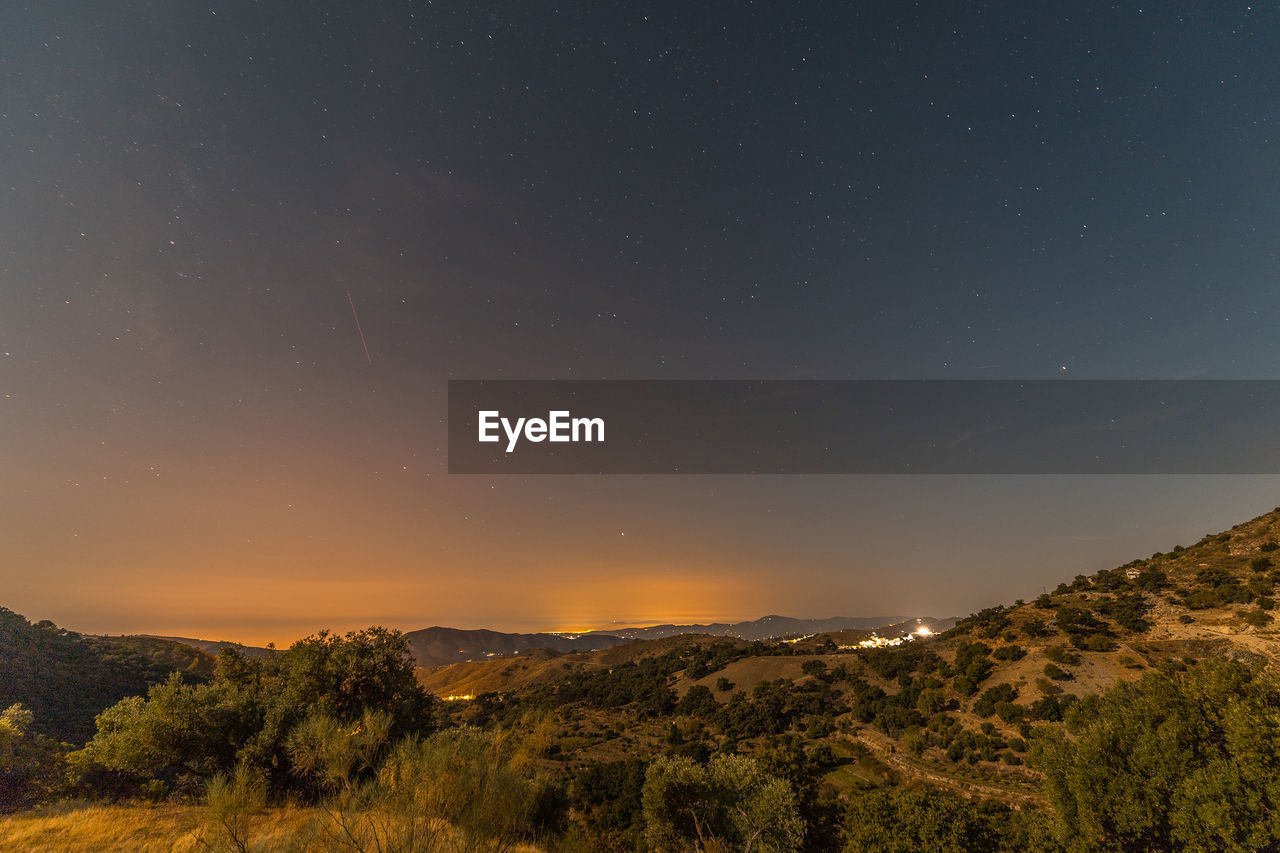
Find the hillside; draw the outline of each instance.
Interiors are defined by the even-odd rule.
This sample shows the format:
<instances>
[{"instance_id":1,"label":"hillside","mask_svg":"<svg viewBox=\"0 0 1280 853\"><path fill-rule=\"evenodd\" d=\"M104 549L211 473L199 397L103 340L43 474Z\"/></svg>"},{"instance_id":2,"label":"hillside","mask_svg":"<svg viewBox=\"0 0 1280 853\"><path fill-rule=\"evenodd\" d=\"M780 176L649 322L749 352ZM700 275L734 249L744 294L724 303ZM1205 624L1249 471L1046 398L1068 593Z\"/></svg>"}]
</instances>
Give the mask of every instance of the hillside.
<instances>
[{"instance_id":1,"label":"hillside","mask_svg":"<svg viewBox=\"0 0 1280 853\"><path fill-rule=\"evenodd\" d=\"M165 680L170 672L178 671L195 681L211 676L213 664L211 656L174 641L135 636L106 637L81 635L58 627L48 620L33 624L20 615L0 606L0 711L18 701L34 714L33 730L70 743L81 743L94 732L94 715L125 696L145 694L149 686Z\"/></svg>"},{"instance_id":2,"label":"hillside","mask_svg":"<svg viewBox=\"0 0 1280 853\"><path fill-rule=\"evenodd\" d=\"M1273 512L1170 551L1067 581L1033 601L994 606L961 620L916 620L871 632L846 629L773 641L691 635L636 640L570 653L520 646L497 632L417 631L418 639L496 649L494 657L427 669L410 666L410 637L378 627L341 636L322 632L270 657L229 657L204 684L173 684L115 707L87 748L73 755L27 734L23 711L0 715L0 728L18 760L0 779L0 809L70 798L191 797L248 759L279 817L302 797L315 796L316 771L337 794L314 813L321 825L367 833L392 824L412 831L431 792L454 786L433 813L483 837L605 851L650 849L655 825L675 834L672 849L692 849L696 827L675 820L691 803L723 822L749 798L768 795L774 826L795 829L782 849L855 853L884 850L1007 851L1223 849L1268 850L1279 841L1280 761L1271 745L1280 741L1280 633L1273 618L1280 552L1280 508ZM83 637L3 611L4 684L51 719L65 722L70 712L51 703L69 696L80 714L95 701L84 673L161 676L177 661L207 664L208 657L160 639ZM391 746L369 813L343 811L341 795L368 781L353 749L374 755ZM450 812L448 803L479 803L483 813ZM505 779L500 789L475 789L479 779ZM398 779L420 786L401 798ZM245 819L264 803L245 799ZM716 832L746 837L724 822Z\"/></svg>"},{"instance_id":3,"label":"hillside","mask_svg":"<svg viewBox=\"0 0 1280 853\"><path fill-rule=\"evenodd\" d=\"M517 660L496 657L418 669L419 680L430 693L439 696L461 696L513 690L527 684L552 682L572 671L608 668L666 654L675 649L710 646L727 643L734 648L749 649L751 644L741 638L683 632L675 635L621 642L595 651L561 654L540 650L519 655ZM853 646L872 637L892 638L912 633L923 626L937 633L951 628L958 620L922 618L894 624L878 624L875 631L846 629L786 641L789 648L800 652L811 651L835 642L837 648ZM760 677L747 683L783 677L785 670L780 658L771 656L752 656ZM788 623L828 621L842 622L856 620L799 620L787 619ZM682 695L688 684L683 680L676 683L677 692Z\"/></svg>"},{"instance_id":4,"label":"hillside","mask_svg":"<svg viewBox=\"0 0 1280 853\"><path fill-rule=\"evenodd\" d=\"M696 647L707 647L725 640L695 635L679 635L675 637L624 642L600 650L562 654L543 649L533 650L518 657L461 662L438 667L422 667L417 670L418 680L430 694L449 698L506 692L530 685L553 683L571 673L606 670L619 665L632 664L669 653L673 650ZM737 647L746 648L747 642L729 641Z\"/></svg>"},{"instance_id":5,"label":"hillside","mask_svg":"<svg viewBox=\"0 0 1280 853\"><path fill-rule=\"evenodd\" d=\"M1272 618L1273 593L1280 580L1279 509L1192 544L1067 582L1034 601L987 608L941 634L881 648L857 648L859 632L820 633L798 642L768 643L676 637L653 643L629 643L598 652L523 662L479 662L420 673L420 680L437 695L497 697L449 703L452 715L470 721L513 718L527 708L554 708L561 745L556 762L573 773L629 755L662 752L678 741L681 750L710 755L730 744L751 751L796 736L827 789L845 793L892 780L921 782L1014 805L1043 803L1039 772L1026 765L1030 741L1059 724L1077 699L1157 671L1175 673L1206 657L1270 664L1280 660L1280 632Z\"/></svg>"}]
</instances>

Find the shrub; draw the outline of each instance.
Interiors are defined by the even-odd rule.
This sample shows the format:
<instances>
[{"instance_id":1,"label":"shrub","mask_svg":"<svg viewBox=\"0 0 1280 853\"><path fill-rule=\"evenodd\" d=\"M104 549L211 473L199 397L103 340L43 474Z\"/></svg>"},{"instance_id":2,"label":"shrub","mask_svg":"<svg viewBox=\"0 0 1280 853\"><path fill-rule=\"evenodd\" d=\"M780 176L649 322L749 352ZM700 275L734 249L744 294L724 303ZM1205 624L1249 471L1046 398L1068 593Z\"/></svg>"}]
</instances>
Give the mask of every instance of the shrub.
<instances>
[{"instance_id":1,"label":"shrub","mask_svg":"<svg viewBox=\"0 0 1280 853\"><path fill-rule=\"evenodd\" d=\"M714 844L729 849L744 849L752 842L761 848L780 852L797 850L802 843L806 827L798 811L796 797L787 780L766 773L753 758L739 755L720 755L704 767L687 758L662 756L652 762L647 771L642 796L646 838L652 847L661 850L679 850L710 847Z\"/></svg>"},{"instance_id":2,"label":"shrub","mask_svg":"<svg viewBox=\"0 0 1280 853\"><path fill-rule=\"evenodd\" d=\"M1239 611L1239 615L1246 624L1256 627L1260 627L1273 621L1273 617L1268 613L1261 609L1247 610Z\"/></svg>"},{"instance_id":3,"label":"shrub","mask_svg":"<svg viewBox=\"0 0 1280 853\"><path fill-rule=\"evenodd\" d=\"M1012 702L1017 696L1017 690L1011 684L1002 683L984 691L978 699L973 702L972 711L979 716L988 717L994 713L997 703L1006 702Z\"/></svg>"},{"instance_id":4,"label":"shrub","mask_svg":"<svg viewBox=\"0 0 1280 853\"><path fill-rule=\"evenodd\" d=\"M1038 690L1044 695L1056 695L1063 693L1063 688L1056 684L1048 678L1042 677L1038 677L1035 683Z\"/></svg>"},{"instance_id":5,"label":"shrub","mask_svg":"<svg viewBox=\"0 0 1280 853\"><path fill-rule=\"evenodd\" d=\"M1280 843L1280 827L1274 819L1275 780L1280 777L1280 759L1272 746L1280 739L1280 718L1275 714L1276 676L1232 662L1205 660L1183 675L1153 671L1134 683L1117 683L1103 696L1082 700L1077 711L1067 713L1068 733L1048 730L1033 743L1029 764L1045 775L1045 791L1053 808L1050 827L1063 850L1272 850Z\"/></svg>"},{"instance_id":6,"label":"shrub","mask_svg":"<svg viewBox=\"0 0 1280 853\"><path fill-rule=\"evenodd\" d=\"M846 831L845 853L876 853L924 850L940 853L993 853L998 850L1020 849L1015 839L1002 837L1014 819L1008 807L992 803L974 803L948 791L926 786L904 786L857 793L849 804L845 827Z\"/></svg>"},{"instance_id":7,"label":"shrub","mask_svg":"<svg viewBox=\"0 0 1280 853\"><path fill-rule=\"evenodd\" d=\"M1079 655L1072 652L1062 645L1057 645L1046 648L1045 655L1050 661L1058 664L1069 665L1075 665L1079 663L1080 659Z\"/></svg>"},{"instance_id":8,"label":"shrub","mask_svg":"<svg viewBox=\"0 0 1280 853\"><path fill-rule=\"evenodd\" d=\"M231 775L217 774L208 783L206 793L209 829L218 834L230 849L244 853L249 850L249 829L251 817L266 806L267 782L263 773L240 761Z\"/></svg>"},{"instance_id":9,"label":"shrub","mask_svg":"<svg viewBox=\"0 0 1280 853\"><path fill-rule=\"evenodd\" d=\"M1086 639L1082 648L1088 651L1097 652L1103 652L1110 651L1114 646L1111 640L1106 635L1100 634L1093 634Z\"/></svg>"},{"instance_id":10,"label":"shrub","mask_svg":"<svg viewBox=\"0 0 1280 853\"><path fill-rule=\"evenodd\" d=\"M826 674L826 663L820 659L812 659L804 662L801 666L801 671L805 674L816 678L820 678Z\"/></svg>"},{"instance_id":11,"label":"shrub","mask_svg":"<svg viewBox=\"0 0 1280 853\"><path fill-rule=\"evenodd\" d=\"M1072 673L1064 670L1053 663L1046 663L1043 671L1046 676L1054 680L1069 680L1073 678Z\"/></svg>"},{"instance_id":12,"label":"shrub","mask_svg":"<svg viewBox=\"0 0 1280 853\"><path fill-rule=\"evenodd\" d=\"M1015 661L1021 659L1026 655L1026 651L1021 646L1015 645L1000 646L992 652L992 657L998 660L1007 661Z\"/></svg>"},{"instance_id":13,"label":"shrub","mask_svg":"<svg viewBox=\"0 0 1280 853\"><path fill-rule=\"evenodd\" d=\"M1007 724L1012 724L1021 720L1024 718L1026 710L1023 706L1010 701L1004 702L997 702L994 709L997 717Z\"/></svg>"}]
</instances>

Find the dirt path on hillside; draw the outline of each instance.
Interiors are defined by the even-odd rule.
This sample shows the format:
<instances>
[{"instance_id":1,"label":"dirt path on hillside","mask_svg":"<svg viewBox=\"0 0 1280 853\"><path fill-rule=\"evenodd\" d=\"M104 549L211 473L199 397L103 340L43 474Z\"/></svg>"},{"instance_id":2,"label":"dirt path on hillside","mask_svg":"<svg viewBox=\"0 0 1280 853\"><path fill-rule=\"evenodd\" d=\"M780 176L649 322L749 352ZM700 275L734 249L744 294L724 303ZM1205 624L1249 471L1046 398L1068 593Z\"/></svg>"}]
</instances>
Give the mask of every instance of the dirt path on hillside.
<instances>
[{"instance_id":1,"label":"dirt path on hillside","mask_svg":"<svg viewBox=\"0 0 1280 853\"><path fill-rule=\"evenodd\" d=\"M1022 784L1015 782L1004 784L996 780L977 780L922 765L899 751L897 742L880 732L865 728L857 733L856 738L873 752L876 758L908 779L924 781L950 789L967 798L978 796L996 799L1017 807L1028 804L1047 808L1047 800L1039 793L1026 790L1023 785L1031 786L1035 784L1029 773Z\"/></svg>"}]
</instances>

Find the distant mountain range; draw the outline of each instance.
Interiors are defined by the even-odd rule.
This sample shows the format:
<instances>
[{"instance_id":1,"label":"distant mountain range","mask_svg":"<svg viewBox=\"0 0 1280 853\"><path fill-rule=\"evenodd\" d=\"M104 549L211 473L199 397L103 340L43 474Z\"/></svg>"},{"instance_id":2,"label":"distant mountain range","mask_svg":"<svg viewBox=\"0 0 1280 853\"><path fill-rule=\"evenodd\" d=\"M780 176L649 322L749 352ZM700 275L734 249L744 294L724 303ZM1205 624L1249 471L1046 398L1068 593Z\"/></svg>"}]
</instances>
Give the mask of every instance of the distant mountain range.
<instances>
[{"instance_id":1,"label":"distant mountain range","mask_svg":"<svg viewBox=\"0 0 1280 853\"><path fill-rule=\"evenodd\" d=\"M803 636L829 632L878 630L885 633L908 633L916 629L919 620L898 617L835 617L820 619L799 619L771 614L756 620L742 622L680 625L671 624L569 633L511 633L482 629L467 630L438 626L408 632L406 636L416 665L429 668L455 663L506 657L541 649L562 653L599 650L637 639L654 639L691 634L729 637L751 641ZM250 657L272 654L272 650L229 642L172 637L157 638L185 644L215 656L225 647L233 648ZM931 630L941 631L955 623L954 619L923 619Z\"/></svg>"},{"instance_id":2,"label":"distant mountain range","mask_svg":"<svg viewBox=\"0 0 1280 853\"><path fill-rule=\"evenodd\" d=\"M776 615L769 615L759 619L734 623L721 623L678 625L671 624L643 627L608 629L602 633L627 639L653 639L684 634L697 634L732 637L753 641L846 630L872 630L907 622L907 617L833 617L822 619L800 619ZM593 636L594 631L582 636Z\"/></svg>"},{"instance_id":3,"label":"distant mountain range","mask_svg":"<svg viewBox=\"0 0 1280 853\"><path fill-rule=\"evenodd\" d=\"M834 617L822 619L798 619L775 614L755 620L742 622L680 625L670 624L578 633L505 633L488 630L465 630L443 627L434 627L407 633L410 647L418 666L432 667L472 660L482 660L519 654L537 649L548 649L562 653L597 650L640 639L654 639L682 635L704 635L729 637L750 641L775 639L845 631L878 631L890 635L910 633L922 624L934 631L945 630L955 623L955 619L904 619L900 617Z\"/></svg>"}]
</instances>

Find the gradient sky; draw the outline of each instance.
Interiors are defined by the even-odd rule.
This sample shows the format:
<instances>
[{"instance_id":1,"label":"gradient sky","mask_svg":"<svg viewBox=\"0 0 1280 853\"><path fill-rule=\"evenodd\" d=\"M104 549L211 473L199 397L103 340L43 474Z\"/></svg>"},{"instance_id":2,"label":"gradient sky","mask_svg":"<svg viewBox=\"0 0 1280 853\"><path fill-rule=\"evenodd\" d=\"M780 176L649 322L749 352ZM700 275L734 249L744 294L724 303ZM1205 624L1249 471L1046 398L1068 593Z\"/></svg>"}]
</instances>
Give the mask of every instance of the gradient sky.
<instances>
[{"instance_id":1,"label":"gradient sky","mask_svg":"<svg viewBox=\"0 0 1280 853\"><path fill-rule=\"evenodd\" d=\"M465 477L446 474L445 395L448 378L1068 378L1280 378L1280 12L1274 4L1144 4L764 3L116 3L53 1L0 7L0 605L85 632L146 632L285 643L321 628L456 626L520 630L791 615L962 614L1215 532L1280 504L1280 477Z\"/></svg>"}]
</instances>

